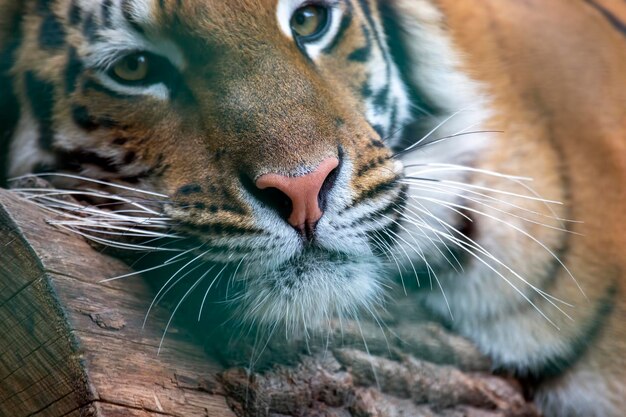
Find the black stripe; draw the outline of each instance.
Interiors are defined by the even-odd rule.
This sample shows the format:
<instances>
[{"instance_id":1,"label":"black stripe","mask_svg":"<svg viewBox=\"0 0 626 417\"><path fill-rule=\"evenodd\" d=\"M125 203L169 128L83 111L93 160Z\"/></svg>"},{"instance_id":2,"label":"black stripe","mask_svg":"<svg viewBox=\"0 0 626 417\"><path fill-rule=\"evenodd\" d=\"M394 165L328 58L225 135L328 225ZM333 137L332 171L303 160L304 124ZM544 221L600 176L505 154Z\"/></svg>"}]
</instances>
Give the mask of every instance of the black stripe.
<instances>
[{"instance_id":1,"label":"black stripe","mask_svg":"<svg viewBox=\"0 0 626 417\"><path fill-rule=\"evenodd\" d=\"M586 0L587 3L598 11L608 20L611 25L623 35L626 36L626 24L622 21L614 14L609 10L603 6L599 4L594 0Z\"/></svg>"},{"instance_id":2,"label":"black stripe","mask_svg":"<svg viewBox=\"0 0 626 417\"><path fill-rule=\"evenodd\" d=\"M356 174L357 177L360 177L372 170L378 168L386 163L387 159L381 156L377 158L370 161L359 169Z\"/></svg>"},{"instance_id":3,"label":"black stripe","mask_svg":"<svg viewBox=\"0 0 626 417\"><path fill-rule=\"evenodd\" d=\"M368 0L358 0L362 8L374 37L376 44L380 50L385 64L385 87L379 92L374 104L380 112L384 112L385 108L381 108L380 103L388 103L388 96L391 90L390 88L391 80L391 58L386 50L385 45L377 28ZM384 129L381 129L381 126L377 126L377 132L380 128L381 135L384 135ZM384 95L384 97L380 97Z\"/></svg>"},{"instance_id":4,"label":"black stripe","mask_svg":"<svg viewBox=\"0 0 626 417\"><path fill-rule=\"evenodd\" d=\"M72 0L69 10L68 15L68 19L70 24L74 26L79 24L81 20L82 12L82 11L79 4L78 5L78 0Z\"/></svg>"},{"instance_id":5,"label":"black stripe","mask_svg":"<svg viewBox=\"0 0 626 417\"><path fill-rule=\"evenodd\" d=\"M224 204L219 208L223 211L228 212L239 215L245 215L249 213L241 206Z\"/></svg>"},{"instance_id":6,"label":"black stripe","mask_svg":"<svg viewBox=\"0 0 626 417\"><path fill-rule=\"evenodd\" d=\"M397 128L398 108L399 107L398 100L399 99L395 98L392 105L390 119L390 133L391 137L386 138L389 139L394 136L397 132Z\"/></svg>"},{"instance_id":7,"label":"black stripe","mask_svg":"<svg viewBox=\"0 0 626 417\"><path fill-rule=\"evenodd\" d=\"M365 46L354 51L346 58L352 62L358 62L363 63L370 59L372 50L372 46L371 35L369 30L364 24L362 27L364 37L366 41Z\"/></svg>"},{"instance_id":8,"label":"black stripe","mask_svg":"<svg viewBox=\"0 0 626 417\"><path fill-rule=\"evenodd\" d=\"M352 62L363 63L367 62L371 55L371 45L367 45L354 51L350 54L347 56L348 61Z\"/></svg>"},{"instance_id":9,"label":"black stripe","mask_svg":"<svg viewBox=\"0 0 626 417\"><path fill-rule=\"evenodd\" d=\"M136 153L133 151L129 151L124 155L123 162L126 165L128 165L135 161L137 157Z\"/></svg>"},{"instance_id":10,"label":"black stripe","mask_svg":"<svg viewBox=\"0 0 626 417\"><path fill-rule=\"evenodd\" d=\"M533 370L529 375L522 375L523 379L531 380L538 382L561 375L567 370L573 367L582 356L593 346L593 342L597 340L605 326L608 318L614 311L615 303L618 292L618 279L614 277L611 284L607 289L604 295L596 304L596 308L588 322L581 326L581 331L568 343L569 349L546 359L545 363L538 369ZM599 279L607 279L605 276ZM619 269L616 273L620 274Z\"/></svg>"},{"instance_id":11,"label":"black stripe","mask_svg":"<svg viewBox=\"0 0 626 417\"><path fill-rule=\"evenodd\" d=\"M104 117L97 118L91 115L88 110L85 106L77 105L72 105L72 117L77 126L87 131L92 131L98 129L102 127L109 128L117 126L116 122L108 118L102 118Z\"/></svg>"},{"instance_id":12,"label":"black stripe","mask_svg":"<svg viewBox=\"0 0 626 417\"><path fill-rule=\"evenodd\" d=\"M386 145L385 145L383 141L382 141L377 138L372 138L370 144L370 146L377 148L385 148Z\"/></svg>"},{"instance_id":13,"label":"black stripe","mask_svg":"<svg viewBox=\"0 0 626 417\"><path fill-rule=\"evenodd\" d=\"M32 72L29 71L24 74L24 80L26 88L26 93L33 115L36 119L39 125L39 143L42 148L48 150L52 148L53 136L52 118L54 103L54 88L53 84L40 79Z\"/></svg>"},{"instance_id":14,"label":"black stripe","mask_svg":"<svg viewBox=\"0 0 626 417\"><path fill-rule=\"evenodd\" d=\"M202 201L179 201L174 203L178 209L187 210L193 209L203 211L208 210L210 213L215 214L219 212L223 212L238 215L244 215L248 214L246 210L241 206L226 204L223 205L211 204L207 207L206 203Z\"/></svg>"},{"instance_id":15,"label":"black stripe","mask_svg":"<svg viewBox=\"0 0 626 417\"><path fill-rule=\"evenodd\" d=\"M158 0L158 4L161 12L164 14L166 13L165 6L165 0Z\"/></svg>"},{"instance_id":16,"label":"black stripe","mask_svg":"<svg viewBox=\"0 0 626 417\"><path fill-rule=\"evenodd\" d=\"M12 24L6 33L11 33L12 37L5 47L0 53L0 187L6 185L9 151L11 139L12 138L20 116L20 109L19 102L14 92L13 85L13 79L9 72L15 61L15 54L20 45L22 29L21 26L23 13L19 10L16 10Z\"/></svg>"},{"instance_id":17,"label":"black stripe","mask_svg":"<svg viewBox=\"0 0 626 417\"><path fill-rule=\"evenodd\" d=\"M388 82L384 87L375 94L373 102L374 106L376 110L382 113L387 109L389 98L390 89L390 85Z\"/></svg>"},{"instance_id":18,"label":"black stripe","mask_svg":"<svg viewBox=\"0 0 626 417\"><path fill-rule=\"evenodd\" d=\"M382 208L377 210L372 213L357 220L350 224L347 228L353 228L357 226L361 226L365 224L373 222L375 220L380 220L384 216L388 216L394 213L396 209L397 200L395 200L390 202Z\"/></svg>"},{"instance_id":19,"label":"black stripe","mask_svg":"<svg viewBox=\"0 0 626 417\"><path fill-rule=\"evenodd\" d=\"M261 230L254 228L248 228L237 225L223 223L207 224L197 224L190 221L182 221L181 225L186 228L190 229L197 234L199 232L203 234L222 235L234 235L239 236L243 235L262 234Z\"/></svg>"},{"instance_id":20,"label":"black stripe","mask_svg":"<svg viewBox=\"0 0 626 417\"><path fill-rule=\"evenodd\" d=\"M92 116L89 115L87 108L83 106L78 106L76 105L72 107L72 116L74 123L84 130L89 131L95 130L99 127Z\"/></svg>"},{"instance_id":21,"label":"black stripe","mask_svg":"<svg viewBox=\"0 0 626 417\"><path fill-rule=\"evenodd\" d=\"M366 99L371 97L373 94L373 92L368 82L365 82L362 86L360 92L361 96Z\"/></svg>"},{"instance_id":22,"label":"black stripe","mask_svg":"<svg viewBox=\"0 0 626 417\"><path fill-rule=\"evenodd\" d=\"M44 49L56 49L64 46L66 33L63 26L56 16L51 12L46 14L40 27L39 38L39 44Z\"/></svg>"},{"instance_id":23,"label":"black stripe","mask_svg":"<svg viewBox=\"0 0 626 417\"><path fill-rule=\"evenodd\" d=\"M87 39L92 43L98 41L98 30L99 28L95 19L93 13L89 13L85 19L83 23L82 32Z\"/></svg>"},{"instance_id":24,"label":"black stripe","mask_svg":"<svg viewBox=\"0 0 626 417\"><path fill-rule=\"evenodd\" d=\"M37 10L39 14L44 15L50 12L50 6L53 0L38 0L37 5Z\"/></svg>"},{"instance_id":25,"label":"black stripe","mask_svg":"<svg viewBox=\"0 0 626 417\"><path fill-rule=\"evenodd\" d=\"M101 5L102 15L102 22L105 27L110 28L111 28L112 22L111 16L112 12L112 0L103 0L102 7Z\"/></svg>"},{"instance_id":26,"label":"black stripe","mask_svg":"<svg viewBox=\"0 0 626 417\"><path fill-rule=\"evenodd\" d=\"M396 187L397 182L397 178L395 178L390 181L380 183L373 187L360 193L357 197L354 198L351 204L348 208L354 207L355 206L366 200L373 199L382 194L392 190Z\"/></svg>"},{"instance_id":27,"label":"black stripe","mask_svg":"<svg viewBox=\"0 0 626 417\"><path fill-rule=\"evenodd\" d=\"M372 12L368 0L358 0L360 4L367 21L372 32L377 45L381 51L383 55L386 55L385 51L384 44L379 33L378 33L376 24L372 15ZM389 65L388 61L387 63L388 67Z\"/></svg>"},{"instance_id":28,"label":"black stripe","mask_svg":"<svg viewBox=\"0 0 626 417\"><path fill-rule=\"evenodd\" d=\"M403 187L397 197L384 206L354 221L345 227L350 230L356 226L361 226L367 223L371 223L373 220L385 217L397 212L395 210L400 210L401 212L407 198L406 188Z\"/></svg>"},{"instance_id":29,"label":"black stripe","mask_svg":"<svg viewBox=\"0 0 626 417\"><path fill-rule=\"evenodd\" d=\"M81 170L85 164L94 165L106 172L111 173L118 173L118 165L112 158L100 156L94 152L83 150L74 150L72 151L59 151L55 152L56 160L59 168L66 170L75 171Z\"/></svg>"},{"instance_id":30,"label":"black stripe","mask_svg":"<svg viewBox=\"0 0 626 417\"><path fill-rule=\"evenodd\" d=\"M185 185L180 187L176 192L176 194L187 195L202 193L202 187L198 184L187 184Z\"/></svg>"},{"instance_id":31,"label":"black stripe","mask_svg":"<svg viewBox=\"0 0 626 417\"><path fill-rule=\"evenodd\" d=\"M83 69L83 65L77 54L76 48L70 47L68 54L68 60L67 65L65 71L65 91L68 95L74 92L76 88L78 76L82 73Z\"/></svg>"},{"instance_id":32,"label":"black stripe","mask_svg":"<svg viewBox=\"0 0 626 417\"><path fill-rule=\"evenodd\" d=\"M132 15L132 5L130 4L130 0L122 0L121 9L122 7L122 13L124 17L132 28L138 33L143 34L144 30L138 23Z\"/></svg>"},{"instance_id":33,"label":"black stripe","mask_svg":"<svg viewBox=\"0 0 626 417\"><path fill-rule=\"evenodd\" d=\"M398 23L398 18L389 3L384 1L379 2L380 11L387 36L388 44L392 59L396 64L400 71L400 76L405 86L408 86L411 101L414 105L412 110L416 118L428 115L433 115L439 112L433 105L425 100L425 95L419 90L418 86L413 85L410 81L409 73L415 69L410 64L409 54L405 47L402 36L403 34L402 29Z\"/></svg>"},{"instance_id":34,"label":"black stripe","mask_svg":"<svg viewBox=\"0 0 626 417\"><path fill-rule=\"evenodd\" d=\"M327 54L331 54L337 48L341 41L344 37L345 33L351 25L353 18L350 6L350 10L346 11L346 12L342 18L339 29L337 33L331 43L325 47L322 51L322 53Z\"/></svg>"}]
</instances>

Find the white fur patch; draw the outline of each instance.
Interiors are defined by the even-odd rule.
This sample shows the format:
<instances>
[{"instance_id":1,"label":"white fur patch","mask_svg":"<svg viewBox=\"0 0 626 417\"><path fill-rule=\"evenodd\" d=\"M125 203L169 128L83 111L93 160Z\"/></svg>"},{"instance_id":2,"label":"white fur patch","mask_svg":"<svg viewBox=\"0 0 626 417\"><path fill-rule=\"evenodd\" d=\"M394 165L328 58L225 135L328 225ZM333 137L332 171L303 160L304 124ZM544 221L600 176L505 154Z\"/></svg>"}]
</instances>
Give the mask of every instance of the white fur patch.
<instances>
[{"instance_id":1,"label":"white fur patch","mask_svg":"<svg viewBox=\"0 0 626 417\"><path fill-rule=\"evenodd\" d=\"M300 7L304 0L278 0L276 14L277 21L280 29L283 34L289 39L293 39L293 36L290 23L294 12Z\"/></svg>"},{"instance_id":2,"label":"white fur patch","mask_svg":"<svg viewBox=\"0 0 626 417\"><path fill-rule=\"evenodd\" d=\"M97 77L104 86L119 93L127 95L139 95L150 96L159 100L168 100L170 96L170 91L164 83L159 83L143 87L144 86L133 86L121 85L113 80L105 74L98 74Z\"/></svg>"},{"instance_id":3,"label":"white fur patch","mask_svg":"<svg viewBox=\"0 0 626 417\"><path fill-rule=\"evenodd\" d=\"M127 3L131 6L130 14L134 20L142 26L149 26L153 23L154 19L153 12L153 6L154 0L132 0L132 2Z\"/></svg>"},{"instance_id":4,"label":"white fur patch","mask_svg":"<svg viewBox=\"0 0 626 417\"><path fill-rule=\"evenodd\" d=\"M8 172L10 177L15 177L31 173L38 163L52 163L54 159L47 153L41 149L39 142L38 124L33 118L30 111L26 108L22 108L21 115L13 137L20 139L12 141L9 153L11 155Z\"/></svg>"}]
</instances>

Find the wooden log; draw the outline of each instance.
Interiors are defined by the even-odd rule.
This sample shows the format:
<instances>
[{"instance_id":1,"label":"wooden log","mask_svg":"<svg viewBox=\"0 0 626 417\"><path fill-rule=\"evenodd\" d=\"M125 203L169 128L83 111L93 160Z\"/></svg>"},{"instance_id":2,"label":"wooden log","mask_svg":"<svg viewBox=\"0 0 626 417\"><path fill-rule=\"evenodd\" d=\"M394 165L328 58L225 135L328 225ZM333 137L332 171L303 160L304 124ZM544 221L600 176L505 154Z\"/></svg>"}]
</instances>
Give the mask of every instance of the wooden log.
<instances>
[{"instance_id":1,"label":"wooden log","mask_svg":"<svg viewBox=\"0 0 626 417\"><path fill-rule=\"evenodd\" d=\"M201 343L189 332L174 325L161 352L157 355L163 329L164 312L158 311L152 325L141 328L153 291L144 281L136 279L117 282L101 283L104 279L130 272L129 268L119 260L101 254L79 237L46 224L49 214L5 191L0 189L0 335L0 415L13 417L82 415L107 416L233 416L223 396L208 393L205 388L221 368L205 354Z\"/></svg>"},{"instance_id":2,"label":"wooden log","mask_svg":"<svg viewBox=\"0 0 626 417\"><path fill-rule=\"evenodd\" d=\"M132 272L124 262L97 251L79 236L46 224L49 214L7 190L0 190L0 417L40 416L45 417L76 416L112 417L215 416L368 416L372 417L413 416L536 416L535 409L524 400L517 382L488 374L489 363L466 341L448 333L436 324L414 320L409 323L390 319L399 338L389 341L372 322L353 328L349 322L344 324L340 344L330 343L318 352L299 340L288 345L282 340L267 343L264 364L253 374L239 366L249 361L253 342L244 336L233 345L229 332L207 339L175 320L170 327L165 345L158 351L171 309L157 307L147 326L143 327L145 315L155 291L144 279L103 282L108 278ZM386 357L370 356L357 349L364 335L373 354L393 353ZM288 361L287 348L294 350L293 360Z\"/></svg>"}]
</instances>

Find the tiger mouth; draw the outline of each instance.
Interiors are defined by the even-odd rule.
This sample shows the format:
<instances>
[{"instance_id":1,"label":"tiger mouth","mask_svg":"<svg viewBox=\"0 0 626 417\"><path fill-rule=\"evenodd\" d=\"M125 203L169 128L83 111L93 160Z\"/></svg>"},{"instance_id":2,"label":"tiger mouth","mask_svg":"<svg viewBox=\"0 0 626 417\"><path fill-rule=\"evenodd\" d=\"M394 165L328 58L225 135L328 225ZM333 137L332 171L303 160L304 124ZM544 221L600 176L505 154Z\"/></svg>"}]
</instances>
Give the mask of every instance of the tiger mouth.
<instances>
[{"instance_id":1,"label":"tiger mouth","mask_svg":"<svg viewBox=\"0 0 626 417\"><path fill-rule=\"evenodd\" d=\"M350 255L340 252L316 247L306 249L299 254L286 261L275 270L274 274L278 276L285 276L291 279L300 277L301 281L310 278L311 273L324 269L341 267L342 265L360 262L354 255Z\"/></svg>"}]
</instances>

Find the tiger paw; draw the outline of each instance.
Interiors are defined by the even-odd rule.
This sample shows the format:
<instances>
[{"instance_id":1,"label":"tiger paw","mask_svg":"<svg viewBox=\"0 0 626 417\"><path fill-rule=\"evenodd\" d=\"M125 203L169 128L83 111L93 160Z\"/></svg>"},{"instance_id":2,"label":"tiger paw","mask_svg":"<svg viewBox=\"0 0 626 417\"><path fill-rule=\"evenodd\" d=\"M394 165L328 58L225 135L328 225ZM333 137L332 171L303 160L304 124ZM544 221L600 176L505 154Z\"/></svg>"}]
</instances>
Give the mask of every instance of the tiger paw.
<instances>
[{"instance_id":1,"label":"tiger paw","mask_svg":"<svg viewBox=\"0 0 626 417\"><path fill-rule=\"evenodd\" d=\"M265 373L251 373L242 369L231 369L219 375L229 404L239 417L252 416L381 417L410 416L445 417L455 416L514 417L538 417L535 407L525 401L517 384L513 381L481 373L465 373L454 367L438 365L418 360L409 356L400 361L369 355L361 351L352 349L338 349L332 354L321 354L305 358L296 366L277 366Z\"/></svg>"}]
</instances>

